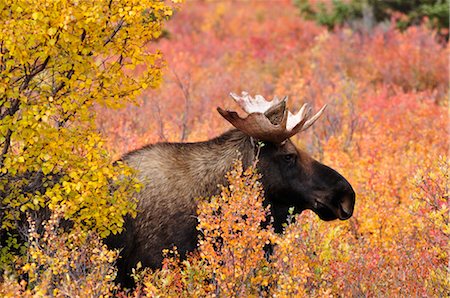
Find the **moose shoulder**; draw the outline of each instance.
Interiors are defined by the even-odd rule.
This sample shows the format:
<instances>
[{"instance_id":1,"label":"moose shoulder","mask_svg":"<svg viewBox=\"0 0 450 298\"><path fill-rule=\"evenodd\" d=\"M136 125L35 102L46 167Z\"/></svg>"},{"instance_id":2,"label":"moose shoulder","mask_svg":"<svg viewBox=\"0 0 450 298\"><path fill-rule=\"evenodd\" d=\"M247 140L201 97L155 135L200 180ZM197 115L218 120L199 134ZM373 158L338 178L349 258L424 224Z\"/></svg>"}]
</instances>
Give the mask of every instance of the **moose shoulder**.
<instances>
[{"instance_id":1,"label":"moose shoulder","mask_svg":"<svg viewBox=\"0 0 450 298\"><path fill-rule=\"evenodd\" d=\"M234 160L241 159L244 166L249 166L258 154L257 168L262 175L261 181L264 187L266 204L270 204L275 230L281 232L283 224L286 220L289 208L294 206L297 213L310 208L323 220L346 219L352 216L355 199L355 194L349 182L337 172L313 159L305 152L295 147L289 138L311 126L321 115L325 107L311 117L311 109L305 104L297 114L292 114L286 107L286 98L269 101L258 95L253 98L243 91L242 96L230 94L247 114L246 118L241 118L235 111L226 111L218 108L219 113L236 128L214 139L203 142L191 143L157 143L129 153L121 159L138 171L138 178L144 183L144 188L138 195L138 215L134 218L126 218L124 233L112 236L105 241L111 248L121 248L121 257L118 262L118 281L126 285L130 282L128 275L139 261L145 267L159 267L162 260L162 249L176 246L181 254L194 250L197 242L196 198L213 196L219 192L218 185L225 183L225 175L232 167ZM261 141L265 146L258 146Z\"/></svg>"}]
</instances>

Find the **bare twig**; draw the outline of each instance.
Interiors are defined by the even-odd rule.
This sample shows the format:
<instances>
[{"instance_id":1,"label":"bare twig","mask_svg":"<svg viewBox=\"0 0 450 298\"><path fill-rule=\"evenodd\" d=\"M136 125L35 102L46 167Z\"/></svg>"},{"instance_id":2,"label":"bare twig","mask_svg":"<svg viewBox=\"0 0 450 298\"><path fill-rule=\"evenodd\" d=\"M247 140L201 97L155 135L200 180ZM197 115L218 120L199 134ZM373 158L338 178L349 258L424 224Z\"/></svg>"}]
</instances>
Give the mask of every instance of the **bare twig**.
<instances>
[{"instance_id":1,"label":"bare twig","mask_svg":"<svg viewBox=\"0 0 450 298\"><path fill-rule=\"evenodd\" d=\"M155 105L152 105L154 112L157 116L158 126L158 133L160 140L165 141L167 141L167 139L164 133L165 128L164 127L164 123L162 119L160 105L158 104L160 103L156 101Z\"/></svg>"},{"instance_id":2,"label":"bare twig","mask_svg":"<svg viewBox=\"0 0 450 298\"><path fill-rule=\"evenodd\" d=\"M173 70L172 71L172 72L175 78L175 82L182 92L185 100L185 104L184 111L182 119L182 125L181 123L182 128L181 139L180 137L181 142L185 141L187 139L188 135L188 124L190 108L190 76L188 76L187 85L187 86L182 82L177 73Z\"/></svg>"}]
</instances>

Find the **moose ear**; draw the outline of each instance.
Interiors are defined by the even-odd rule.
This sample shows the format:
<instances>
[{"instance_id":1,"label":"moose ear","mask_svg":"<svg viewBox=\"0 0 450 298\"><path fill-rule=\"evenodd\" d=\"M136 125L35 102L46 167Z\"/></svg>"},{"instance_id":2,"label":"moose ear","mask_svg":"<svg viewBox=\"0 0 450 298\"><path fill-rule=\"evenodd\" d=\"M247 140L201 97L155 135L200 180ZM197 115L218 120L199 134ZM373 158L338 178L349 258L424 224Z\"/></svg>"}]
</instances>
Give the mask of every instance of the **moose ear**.
<instances>
[{"instance_id":1,"label":"moose ear","mask_svg":"<svg viewBox=\"0 0 450 298\"><path fill-rule=\"evenodd\" d=\"M272 124L276 125L280 124L284 116L284 113L286 109L286 103L287 97L285 97L277 104L268 109L264 114L269 119Z\"/></svg>"}]
</instances>

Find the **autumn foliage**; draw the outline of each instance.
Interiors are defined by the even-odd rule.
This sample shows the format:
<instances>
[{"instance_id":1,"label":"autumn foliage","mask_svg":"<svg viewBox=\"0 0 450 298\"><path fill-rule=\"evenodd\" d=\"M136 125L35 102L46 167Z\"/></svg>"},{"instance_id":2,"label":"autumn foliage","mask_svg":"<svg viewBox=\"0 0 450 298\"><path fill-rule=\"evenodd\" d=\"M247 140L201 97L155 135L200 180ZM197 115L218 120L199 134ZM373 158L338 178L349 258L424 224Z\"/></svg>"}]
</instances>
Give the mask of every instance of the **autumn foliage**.
<instances>
[{"instance_id":1,"label":"autumn foliage","mask_svg":"<svg viewBox=\"0 0 450 298\"><path fill-rule=\"evenodd\" d=\"M69 243L74 243L80 252L72 258L83 260L90 256L85 275L72 274L89 290L100 289L106 294L159 297L187 296L216 297L273 296L281 297L374 296L390 297L448 296L450 287L449 248L450 241L449 180L450 176L448 98L448 45L436 42L435 33L424 26L413 26L401 33L395 26L375 28L372 32L355 32L346 27L332 31L300 18L291 2L282 0L276 2L254 1L187 1L168 24L166 37L145 46L152 53L161 49L165 60L149 70L158 79L162 64L167 64L162 85L157 89L144 89L153 83L140 83L135 89L143 92L138 100L139 106L129 105L119 111L93 104L82 110L83 120L95 111L97 128L107 138L104 146L96 132L82 138L78 132L85 127L80 119L71 120L68 128L59 128L54 124L64 119L64 99L49 101L52 88L33 99L21 94L18 98L25 110L1 121L3 143L13 122L30 135L11 135L16 142L5 159L19 174L58 169L65 170L63 178L69 189L50 187L49 193L57 191L61 197L41 194L13 195L2 197L6 212L16 215L42 204L65 202L61 212L71 219L86 213L90 216L80 221L80 238L62 238L52 243L52 218L41 236L34 234L27 249L29 259L19 263L23 274L29 272L28 283L13 277L5 278L0 290L1 295L33 294L43 288L43 294L64 295L63 290L71 287L58 270L74 270L59 259L71 254ZM309 132L293 137L293 141L322 162L338 170L348 179L357 193L355 213L348 221L323 222L313 213L308 211L292 216L282 235L275 234L266 220L268 210L263 204L263 192L255 169L242 169L238 161L219 197L199 198L198 228L202 235L197 250L184 259L178 256L175 248L168 248L163 266L159 270L136 269L135 276L138 282L135 292L120 292L112 283L114 255L103 248L94 234L120 226L120 215L107 224L91 210L106 213L110 205L119 213L131 207L119 190L114 200L105 194L109 175L117 177L103 153L107 149L115 157L149 143L160 141L200 141L217 135L230 127L215 111L216 106L231 107L232 103L226 94L244 90L267 97L289 95L289 106L296 109L305 101L317 107L327 102L327 112ZM111 77L111 92L101 89L94 79L88 93L77 92L75 86L66 105L90 98L90 91L120 104L128 95L114 93L116 79ZM145 72L142 66L122 73L125 78L141 77ZM102 162L94 170L85 157L95 151ZM45 57L32 56L28 65L36 67L44 62ZM35 126L25 120L27 113L40 119ZM80 249L86 236L97 246ZM93 60L88 71L98 76L98 64ZM110 53L94 50L96 59L102 59ZM41 75L40 82L52 82L49 72ZM75 159L74 163L59 164L70 157ZM54 269L51 277L40 268ZM266 254L269 244L274 248L271 256ZM49 51L53 48L46 28ZM91 233L81 227L85 224L92 228ZM88 84L80 76L77 84ZM74 137L74 144L62 142ZM60 74L67 75L70 67ZM25 81L18 81L17 89Z\"/></svg>"},{"instance_id":2,"label":"autumn foliage","mask_svg":"<svg viewBox=\"0 0 450 298\"><path fill-rule=\"evenodd\" d=\"M32 5L27 1L2 1L0 7L0 110L0 273L13 272L17 266L26 265L26 255L30 253L25 243L29 240L27 219L34 221L38 231L42 230L42 222L49 218L48 213L58 210L74 231L83 230L96 232L102 237L121 231L125 214L135 214L135 203L132 199L134 192L139 189L139 183L134 179L132 170L120 163L114 165L105 145L104 139L95 128L95 104L116 107L134 101L143 88L158 86L161 81L163 62L159 51L146 51L145 46L150 40L155 39L162 34L162 24L173 12L171 7L159 1L98 1L94 4L89 1L44 1ZM139 75L132 72L141 64Z\"/></svg>"}]
</instances>

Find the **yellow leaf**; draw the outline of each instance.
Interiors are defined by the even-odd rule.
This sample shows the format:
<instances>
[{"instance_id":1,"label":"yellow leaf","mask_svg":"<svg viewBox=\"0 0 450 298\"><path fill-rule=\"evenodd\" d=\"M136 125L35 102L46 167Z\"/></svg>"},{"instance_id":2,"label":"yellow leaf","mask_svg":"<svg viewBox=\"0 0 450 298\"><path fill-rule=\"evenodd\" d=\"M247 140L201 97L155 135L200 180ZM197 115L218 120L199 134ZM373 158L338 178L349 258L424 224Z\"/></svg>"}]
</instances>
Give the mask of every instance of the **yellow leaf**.
<instances>
[{"instance_id":1,"label":"yellow leaf","mask_svg":"<svg viewBox=\"0 0 450 298\"><path fill-rule=\"evenodd\" d=\"M51 27L53 28L49 28L47 31L47 34L51 36L52 36L57 32L57 28Z\"/></svg>"}]
</instances>

